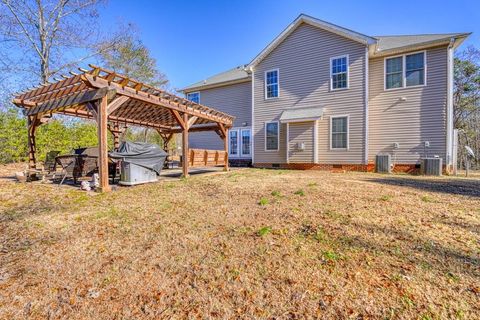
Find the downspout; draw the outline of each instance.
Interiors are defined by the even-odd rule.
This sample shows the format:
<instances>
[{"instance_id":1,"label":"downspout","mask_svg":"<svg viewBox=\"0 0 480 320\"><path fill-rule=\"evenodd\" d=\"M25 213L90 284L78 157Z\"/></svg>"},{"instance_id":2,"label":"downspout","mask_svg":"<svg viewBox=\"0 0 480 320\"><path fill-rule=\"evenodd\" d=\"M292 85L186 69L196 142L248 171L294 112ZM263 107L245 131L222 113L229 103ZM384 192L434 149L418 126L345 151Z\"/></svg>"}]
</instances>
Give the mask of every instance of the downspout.
<instances>
[{"instance_id":1,"label":"downspout","mask_svg":"<svg viewBox=\"0 0 480 320\"><path fill-rule=\"evenodd\" d=\"M369 49L368 44L365 49L365 110L364 115L365 119L364 138L364 165L366 166L365 170L368 171L369 145Z\"/></svg>"},{"instance_id":2,"label":"downspout","mask_svg":"<svg viewBox=\"0 0 480 320\"><path fill-rule=\"evenodd\" d=\"M255 146L254 148L255 138L255 131L254 127L255 123L254 116L254 66L250 66L249 71L251 74L252 81L251 82L252 86L251 87L251 131L251 148L252 148L251 152L252 162L252 166L254 166Z\"/></svg>"},{"instance_id":3,"label":"downspout","mask_svg":"<svg viewBox=\"0 0 480 320\"><path fill-rule=\"evenodd\" d=\"M447 50L447 101L446 124L446 163L447 171L450 171L451 166L453 165L452 161L453 153L453 92L454 70L454 62L453 58L455 38L451 38Z\"/></svg>"}]
</instances>

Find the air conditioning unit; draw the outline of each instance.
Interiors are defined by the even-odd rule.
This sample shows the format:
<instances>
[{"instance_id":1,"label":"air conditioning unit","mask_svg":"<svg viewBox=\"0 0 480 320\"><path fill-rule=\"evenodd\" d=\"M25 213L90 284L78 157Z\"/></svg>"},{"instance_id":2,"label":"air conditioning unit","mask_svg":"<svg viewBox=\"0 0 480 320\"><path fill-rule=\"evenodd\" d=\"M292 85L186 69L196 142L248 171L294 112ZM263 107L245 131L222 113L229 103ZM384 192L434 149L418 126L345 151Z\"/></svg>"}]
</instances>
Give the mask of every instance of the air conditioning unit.
<instances>
[{"instance_id":1,"label":"air conditioning unit","mask_svg":"<svg viewBox=\"0 0 480 320\"><path fill-rule=\"evenodd\" d=\"M434 158L422 158L421 161L421 173L424 175L441 176L442 174L442 158L438 158L436 157Z\"/></svg>"},{"instance_id":2,"label":"air conditioning unit","mask_svg":"<svg viewBox=\"0 0 480 320\"><path fill-rule=\"evenodd\" d=\"M389 154L378 154L377 156L376 154L375 172L380 173L391 173L391 155Z\"/></svg>"}]
</instances>

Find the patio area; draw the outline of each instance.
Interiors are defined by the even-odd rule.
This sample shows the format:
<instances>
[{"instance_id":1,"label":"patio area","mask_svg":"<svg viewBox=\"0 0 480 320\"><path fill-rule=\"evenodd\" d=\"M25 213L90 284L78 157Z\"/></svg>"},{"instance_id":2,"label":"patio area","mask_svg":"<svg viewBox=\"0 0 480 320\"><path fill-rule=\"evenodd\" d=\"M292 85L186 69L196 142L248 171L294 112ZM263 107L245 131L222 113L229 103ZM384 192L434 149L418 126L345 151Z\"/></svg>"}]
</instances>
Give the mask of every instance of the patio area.
<instances>
[{"instance_id":1,"label":"patio area","mask_svg":"<svg viewBox=\"0 0 480 320\"><path fill-rule=\"evenodd\" d=\"M111 190L109 182L109 168L111 164L108 147L108 131L113 135L113 151L117 151L120 144L120 136L128 126L139 126L156 130L163 140L163 150L168 152L170 143L175 134L182 134L181 159L181 176L189 177L189 168L200 167L215 167L222 166L225 171L229 170L228 164L227 139L234 117L227 114L140 82L110 70L91 65L89 70L79 68L80 72L53 83L46 83L16 95L12 103L24 109L28 121L29 170L26 174L34 176L43 173L44 169L39 173L37 166L37 160L35 134L37 128L48 121L55 114L62 114L96 121L98 130L98 151L94 158L99 177L98 191L107 192ZM202 150L190 149L188 144L189 132L196 131L215 131L224 142L224 150ZM77 161L74 156L69 164L62 165L56 156L55 162L60 163L65 172L67 166L77 166ZM79 171L83 168L71 169Z\"/></svg>"}]
</instances>

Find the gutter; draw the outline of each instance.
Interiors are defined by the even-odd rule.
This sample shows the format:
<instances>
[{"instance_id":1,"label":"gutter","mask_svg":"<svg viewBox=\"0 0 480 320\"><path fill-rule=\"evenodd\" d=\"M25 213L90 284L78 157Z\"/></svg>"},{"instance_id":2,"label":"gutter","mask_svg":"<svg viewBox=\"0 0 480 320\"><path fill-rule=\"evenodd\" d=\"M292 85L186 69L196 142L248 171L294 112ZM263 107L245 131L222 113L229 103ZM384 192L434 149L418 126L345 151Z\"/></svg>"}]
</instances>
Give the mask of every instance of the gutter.
<instances>
[{"instance_id":1,"label":"gutter","mask_svg":"<svg viewBox=\"0 0 480 320\"><path fill-rule=\"evenodd\" d=\"M185 89L181 89L177 91L185 94L209 89L211 89L240 83L252 81L250 76L247 77L239 79L226 81L212 84L206 84L202 86L198 86Z\"/></svg>"},{"instance_id":2,"label":"gutter","mask_svg":"<svg viewBox=\"0 0 480 320\"><path fill-rule=\"evenodd\" d=\"M365 134L364 149L364 163L367 167L368 165L369 153L369 48L370 47L366 46L365 51L365 105L365 111L364 113L365 121L364 136Z\"/></svg>"},{"instance_id":3,"label":"gutter","mask_svg":"<svg viewBox=\"0 0 480 320\"><path fill-rule=\"evenodd\" d=\"M446 124L446 160L447 170L449 170L449 166L454 165L452 162L453 156L453 107L453 92L454 70L454 60L453 55L455 46L456 38L452 37L447 48L447 101Z\"/></svg>"}]
</instances>

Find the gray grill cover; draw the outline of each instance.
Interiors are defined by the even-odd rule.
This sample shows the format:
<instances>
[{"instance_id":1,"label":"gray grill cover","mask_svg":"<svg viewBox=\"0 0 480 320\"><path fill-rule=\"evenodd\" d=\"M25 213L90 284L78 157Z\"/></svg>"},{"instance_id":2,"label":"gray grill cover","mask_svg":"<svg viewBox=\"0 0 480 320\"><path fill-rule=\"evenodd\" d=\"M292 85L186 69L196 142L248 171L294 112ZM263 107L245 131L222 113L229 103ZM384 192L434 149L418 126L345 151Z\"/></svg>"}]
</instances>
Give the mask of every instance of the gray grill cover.
<instances>
[{"instance_id":1,"label":"gray grill cover","mask_svg":"<svg viewBox=\"0 0 480 320\"><path fill-rule=\"evenodd\" d=\"M157 145L146 143L124 141L120 146L118 151L109 153L109 156L114 159L120 159L120 160L138 165L155 171L159 174L163 166L165 160L168 154Z\"/></svg>"}]
</instances>

